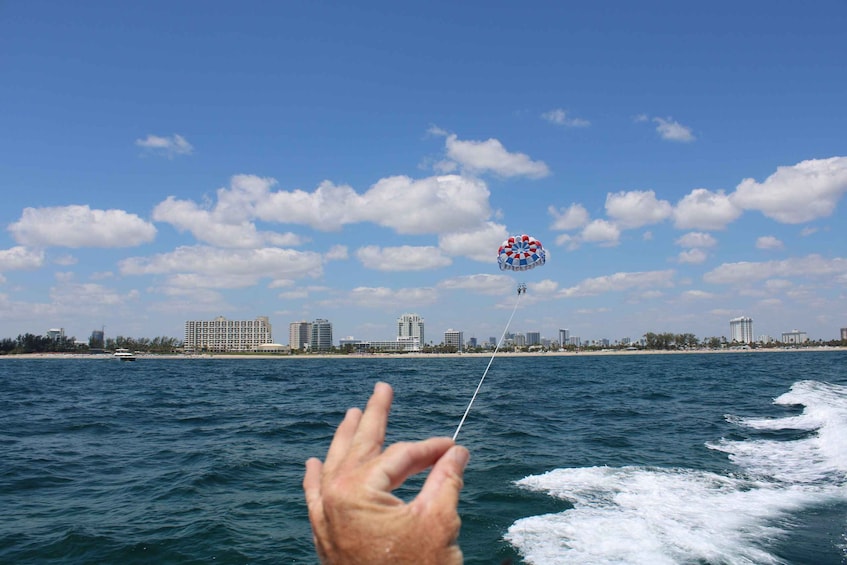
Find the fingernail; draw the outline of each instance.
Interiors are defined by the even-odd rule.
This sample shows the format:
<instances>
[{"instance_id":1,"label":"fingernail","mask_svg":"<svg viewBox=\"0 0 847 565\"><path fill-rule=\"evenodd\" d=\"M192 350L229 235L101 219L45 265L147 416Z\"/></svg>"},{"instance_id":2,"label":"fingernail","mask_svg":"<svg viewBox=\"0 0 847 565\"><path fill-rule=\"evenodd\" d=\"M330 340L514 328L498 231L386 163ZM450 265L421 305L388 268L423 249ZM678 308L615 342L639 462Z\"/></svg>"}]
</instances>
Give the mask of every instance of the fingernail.
<instances>
[{"instance_id":1,"label":"fingernail","mask_svg":"<svg viewBox=\"0 0 847 565\"><path fill-rule=\"evenodd\" d=\"M464 469L468 462L470 457L469 451L465 447L457 446L452 448L453 453L452 455L455 461Z\"/></svg>"}]
</instances>

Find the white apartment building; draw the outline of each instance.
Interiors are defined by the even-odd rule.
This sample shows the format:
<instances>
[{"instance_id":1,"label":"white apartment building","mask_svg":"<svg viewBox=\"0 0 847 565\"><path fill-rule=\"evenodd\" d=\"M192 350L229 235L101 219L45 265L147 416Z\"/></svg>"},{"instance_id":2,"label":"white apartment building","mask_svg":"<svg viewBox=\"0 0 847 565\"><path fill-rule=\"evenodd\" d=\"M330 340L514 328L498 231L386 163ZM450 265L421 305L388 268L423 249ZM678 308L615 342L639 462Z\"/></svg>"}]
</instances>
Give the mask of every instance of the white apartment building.
<instances>
[{"instance_id":1,"label":"white apartment building","mask_svg":"<svg viewBox=\"0 0 847 565\"><path fill-rule=\"evenodd\" d=\"M271 325L268 317L262 316L258 317L254 320L228 320L222 316L210 321L185 321L185 353L212 352L231 352L258 351L261 345L272 343Z\"/></svg>"},{"instance_id":2,"label":"white apartment building","mask_svg":"<svg viewBox=\"0 0 847 565\"><path fill-rule=\"evenodd\" d=\"M289 345L292 351L299 350L303 350L308 348L311 337L311 322L303 321L289 323Z\"/></svg>"},{"instance_id":3,"label":"white apartment building","mask_svg":"<svg viewBox=\"0 0 847 565\"><path fill-rule=\"evenodd\" d=\"M730 320L730 341L740 343L754 343L753 330L753 322L752 318L746 317L739 317Z\"/></svg>"},{"instance_id":4,"label":"white apartment building","mask_svg":"<svg viewBox=\"0 0 847 565\"><path fill-rule=\"evenodd\" d=\"M456 347L457 351L461 352L463 349L464 338L463 337L463 332L451 329L448 329L444 334L444 344L448 347L452 346Z\"/></svg>"},{"instance_id":5,"label":"white apartment building","mask_svg":"<svg viewBox=\"0 0 847 565\"><path fill-rule=\"evenodd\" d=\"M425 344L424 329L424 319L417 314L411 313L405 313L397 320L398 326L398 331L397 335L398 339L413 338L417 338L420 345Z\"/></svg>"}]
</instances>

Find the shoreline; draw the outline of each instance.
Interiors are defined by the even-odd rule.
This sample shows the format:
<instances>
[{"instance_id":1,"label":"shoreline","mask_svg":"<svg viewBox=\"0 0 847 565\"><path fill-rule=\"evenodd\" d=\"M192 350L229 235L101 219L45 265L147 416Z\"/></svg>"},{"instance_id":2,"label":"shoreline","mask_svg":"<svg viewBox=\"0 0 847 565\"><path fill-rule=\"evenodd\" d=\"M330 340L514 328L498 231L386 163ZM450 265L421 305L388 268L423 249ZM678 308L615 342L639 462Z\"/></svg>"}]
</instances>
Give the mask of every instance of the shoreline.
<instances>
[{"instance_id":1,"label":"shoreline","mask_svg":"<svg viewBox=\"0 0 847 565\"><path fill-rule=\"evenodd\" d=\"M244 360L259 359L302 360L319 359L397 359L472 358L477 357L488 358L492 356L491 352L475 353L386 353L364 354L316 354L298 355L258 353L235 354L229 353L195 355L173 354L137 354L137 360L154 359L184 360L223 359L227 360L238 359ZM737 349L705 350L639 350L633 351L623 350L591 351L509 352L497 352L496 357L564 357L597 356L650 355L737 354L750 354L792 352L826 352L847 351L846 346L817 346L813 347L789 348ZM105 359L118 360L111 354L55 353L31 353L0 355L0 359Z\"/></svg>"}]
</instances>

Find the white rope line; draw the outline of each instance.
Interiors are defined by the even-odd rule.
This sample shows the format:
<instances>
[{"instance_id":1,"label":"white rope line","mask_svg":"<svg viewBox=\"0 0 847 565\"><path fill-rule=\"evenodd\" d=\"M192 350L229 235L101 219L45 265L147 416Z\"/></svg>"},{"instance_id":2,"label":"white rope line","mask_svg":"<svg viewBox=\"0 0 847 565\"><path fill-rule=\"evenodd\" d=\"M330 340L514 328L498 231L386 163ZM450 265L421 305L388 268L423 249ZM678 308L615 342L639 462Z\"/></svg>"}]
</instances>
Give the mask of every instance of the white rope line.
<instances>
[{"instance_id":1,"label":"white rope line","mask_svg":"<svg viewBox=\"0 0 847 565\"><path fill-rule=\"evenodd\" d=\"M491 365L505 337L509 327L517 309L522 293L519 292L514 308L505 327L485 370L468 405L460 422L452 438L455 441L468 415L468 414L488 372Z\"/></svg>"}]
</instances>

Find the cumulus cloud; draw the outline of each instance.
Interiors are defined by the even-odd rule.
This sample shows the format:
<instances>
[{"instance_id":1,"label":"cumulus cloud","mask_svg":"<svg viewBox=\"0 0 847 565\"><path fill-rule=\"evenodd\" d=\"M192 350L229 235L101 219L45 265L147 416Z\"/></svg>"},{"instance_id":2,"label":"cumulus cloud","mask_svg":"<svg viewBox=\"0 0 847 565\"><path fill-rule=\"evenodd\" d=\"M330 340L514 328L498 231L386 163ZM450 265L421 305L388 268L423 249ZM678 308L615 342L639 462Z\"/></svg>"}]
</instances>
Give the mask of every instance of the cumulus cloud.
<instances>
[{"instance_id":1,"label":"cumulus cloud","mask_svg":"<svg viewBox=\"0 0 847 565\"><path fill-rule=\"evenodd\" d=\"M410 308L429 305L435 303L438 298L438 292L433 288L409 288L393 289L385 287L356 287L349 293L348 302L358 307L392 309L399 307Z\"/></svg>"},{"instance_id":2,"label":"cumulus cloud","mask_svg":"<svg viewBox=\"0 0 847 565\"><path fill-rule=\"evenodd\" d=\"M566 127L586 127L590 125L590 121L580 118L570 117L564 109L559 108L543 113L541 117L545 120L553 124Z\"/></svg>"},{"instance_id":3,"label":"cumulus cloud","mask_svg":"<svg viewBox=\"0 0 847 565\"><path fill-rule=\"evenodd\" d=\"M178 155L188 155L192 153L194 148L184 137L178 134L174 134L171 136L159 136L150 134L145 138L136 140L135 144L150 153L172 158Z\"/></svg>"},{"instance_id":4,"label":"cumulus cloud","mask_svg":"<svg viewBox=\"0 0 847 565\"><path fill-rule=\"evenodd\" d=\"M784 246L782 241L777 238L773 236L762 236L756 239L756 248L761 249L769 250L782 249Z\"/></svg>"},{"instance_id":5,"label":"cumulus cloud","mask_svg":"<svg viewBox=\"0 0 847 565\"><path fill-rule=\"evenodd\" d=\"M702 249L694 248L679 253L677 260L679 263L694 264L699 264L704 262L707 258L707 254Z\"/></svg>"},{"instance_id":6,"label":"cumulus cloud","mask_svg":"<svg viewBox=\"0 0 847 565\"><path fill-rule=\"evenodd\" d=\"M136 215L120 210L102 210L92 209L86 205L72 205L60 207L25 208L20 219L7 228L18 243L34 247L47 247L51 246L75 248L87 247L104 248L137 246L152 241L156 234L156 228Z\"/></svg>"},{"instance_id":7,"label":"cumulus cloud","mask_svg":"<svg viewBox=\"0 0 847 565\"><path fill-rule=\"evenodd\" d=\"M583 230L580 237L582 241L594 243L604 246L613 246L618 244L620 236L620 229L614 224L602 219L598 219L589 223Z\"/></svg>"},{"instance_id":8,"label":"cumulus cloud","mask_svg":"<svg viewBox=\"0 0 847 565\"><path fill-rule=\"evenodd\" d=\"M201 241L224 247L253 247L268 243L276 245L297 245L303 241L295 234L258 231L253 222L258 221L306 225L320 231L336 231L346 225L367 222L390 228L401 234L439 233L477 229L490 215L489 192L485 183L479 179L452 175L435 176L417 180L404 176L386 177L361 195L351 187L324 181L312 192L301 190L274 190L276 180L249 175L238 175L231 178L230 187L217 190L217 202L210 210L190 201L181 201L170 197L155 208L154 219L170 223L180 230L189 230Z\"/></svg>"},{"instance_id":9,"label":"cumulus cloud","mask_svg":"<svg viewBox=\"0 0 847 565\"><path fill-rule=\"evenodd\" d=\"M554 219L553 223L550 227L550 229L567 231L582 228L589 222L589 213L581 204L573 203L567 208L558 209L553 206L548 206L548 212Z\"/></svg>"},{"instance_id":10,"label":"cumulus cloud","mask_svg":"<svg viewBox=\"0 0 847 565\"><path fill-rule=\"evenodd\" d=\"M461 167L466 171L473 174L491 173L503 177L525 176L531 178L541 178L550 175L549 167L542 161L534 161L527 155L523 153L514 153L507 151L499 140L492 138L484 141L468 140L459 140L456 134L448 134L446 138L446 154L448 161Z\"/></svg>"},{"instance_id":11,"label":"cumulus cloud","mask_svg":"<svg viewBox=\"0 0 847 565\"><path fill-rule=\"evenodd\" d=\"M475 274L447 279L439 283L437 287L449 290L469 290L475 293L490 295L500 295L514 291L515 285L513 277L504 275L488 274Z\"/></svg>"},{"instance_id":12,"label":"cumulus cloud","mask_svg":"<svg viewBox=\"0 0 847 565\"><path fill-rule=\"evenodd\" d=\"M714 192L703 188L693 190L681 200L677 204L673 212L675 226L680 229L721 230L740 216L742 212L723 191Z\"/></svg>"},{"instance_id":13,"label":"cumulus cloud","mask_svg":"<svg viewBox=\"0 0 847 565\"><path fill-rule=\"evenodd\" d=\"M492 222L487 222L478 229L471 231L448 233L439 236L439 246L442 251L450 256L463 257L483 262L491 262L496 256L496 251L501 243L509 236L505 226Z\"/></svg>"},{"instance_id":14,"label":"cumulus cloud","mask_svg":"<svg viewBox=\"0 0 847 565\"><path fill-rule=\"evenodd\" d=\"M16 246L9 249L0 250L0 272L5 272L17 270L27 270L40 268L45 263L45 255L43 250L34 250L21 246Z\"/></svg>"},{"instance_id":15,"label":"cumulus cloud","mask_svg":"<svg viewBox=\"0 0 847 565\"><path fill-rule=\"evenodd\" d=\"M357 250L356 255L360 262L367 268L382 271L412 271L431 270L449 265L451 261L448 257L444 256L437 247L427 246L415 246L381 247L372 245L363 247Z\"/></svg>"},{"instance_id":16,"label":"cumulus cloud","mask_svg":"<svg viewBox=\"0 0 847 565\"><path fill-rule=\"evenodd\" d=\"M616 225L624 229L635 228L664 221L671 215L673 210L671 204L664 200L658 200L653 190L649 191L625 191L607 194L605 207L608 216L614 220Z\"/></svg>"},{"instance_id":17,"label":"cumulus cloud","mask_svg":"<svg viewBox=\"0 0 847 565\"><path fill-rule=\"evenodd\" d=\"M663 270L661 271L633 272L621 272L611 275L585 279L575 286L563 289L557 295L561 297L572 297L596 295L633 289L654 289L658 287L673 287L675 272L671 270Z\"/></svg>"},{"instance_id":18,"label":"cumulus cloud","mask_svg":"<svg viewBox=\"0 0 847 565\"><path fill-rule=\"evenodd\" d=\"M253 284L263 277L275 279L294 279L309 276L319 276L322 272L322 258L319 253L277 248L264 248L249 250L222 249L203 246L182 246L171 252L147 257L137 257L125 259L119 263L120 272L125 275L174 274L184 277L202 275L202 277L191 279L191 283L205 277L218 277L238 286Z\"/></svg>"},{"instance_id":19,"label":"cumulus cloud","mask_svg":"<svg viewBox=\"0 0 847 565\"><path fill-rule=\"evenodd\" d=\"M717 244L717 240L710 234L701 232L689 232L676 240L675 242L678 246L688 248L708 248L713 247Z\"/></svg>"},{"instance_id":20,"label":"cumulus cloud","mask_svg":"<svg viewBox=\"0 0 847 565\"><path fill-rule=\"evenodd\" d=\"M344 260L348 259L348 248L343 245L333 245L324 255L324 259L328 261L333 260Z\"/></svg>"},{"instance_id":21,"label":"cumulus cloud","mask_svg":"<svg viewBox=\"0 0 847 565\"><path fill-rule=\"evenodd\" d=\"M689 127L683 125L669 117L667 118L654 117L652 121L657 124L656 130L662 139L677 142L693 142L696 138Z\"/></svg>"},{"instance_id":22,"label":"cumulus cloud","mask_svg":"<svg viewBox=\"0 0 847 565\"><path fill-rule=\"evenodd\" d=\"M744 209L758 210L766 216L782 223L797 224L828 216L833 213L839 200L847 191L847 157L834 157L826 159L806 160L792 166L781 166L761 184L750 178L744 179L737 187L732 196L733 203Z\"/></svg>"},{"instance_id":23,"label":"cumulus cloud","mask_svg":"<svg viewBox=\"0 0 847 565\"><path fill-rule=\"evenodd\" d=\"M828 259L816 254L812 254L805 257L793 258L778 261L758 262L745 262L725 263L705 274L703 278L706 282L716 284L744 284L749 282L777 277L788 277L807 278L811 277L840 276L847 274L847 258L836 258Z\"/></svg>"}]
</instances>

